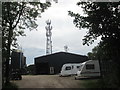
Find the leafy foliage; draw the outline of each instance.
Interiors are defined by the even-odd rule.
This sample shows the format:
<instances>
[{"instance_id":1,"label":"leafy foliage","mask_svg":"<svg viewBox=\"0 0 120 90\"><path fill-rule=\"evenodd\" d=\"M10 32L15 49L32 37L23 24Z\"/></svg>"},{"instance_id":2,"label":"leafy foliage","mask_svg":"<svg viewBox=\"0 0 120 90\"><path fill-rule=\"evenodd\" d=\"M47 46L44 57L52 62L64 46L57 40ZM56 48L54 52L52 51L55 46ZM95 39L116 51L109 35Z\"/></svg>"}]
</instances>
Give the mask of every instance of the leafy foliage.
<instances>
[{"instance_id":1,"label":"leafy foliage","mask_svg":"<svg viewBox=\"0 0 120 90\"><path fill-rule=\"evenodd\" d=\"M104 70L105 72L102 72L105 78L103 79L104 83L107 83L106 87L119 87L120 83L120 77L119 79L120 74L120 70L119 72L120 66L120 56L119 58L120 52L120 11L118 7L120 6L120 2L92 2L88 1L90 2L78 2L77 5L81 7L83 9L85 16L81 16L80 13L78 13L76 14L71 11L69 11L69 15L72 17L74 17L73 24L74 22L75 26L81 29L82 28L86 28L89 30L85 36L84 36L85 38L83 40L83 44L85 44L89 45L93 43L98 37L101 37L101 40L98 46L97 46L92 50L93 51L88 53L89 58L93 59L97 59L100 60L102 65L101 66ZM106 71L105 71L105 67L108 70ZM108 74L105 74L106 73Z\"/></svg>"},{"instance_id":2,"label":"leafy foliage","mask_svg":"<svg viewBox=\"0 0 120 90\"><path fill-rule=\"evenodd\" d=\"M78 13L76 14L70 11L69 10L69 15L76 18L74 19L73 23L74 23L76 27L81 28L85 28L89 29L89 31L83 40L84 41L83 44L87 44L92 43L95 39L96 41L97 37L101 36L102 38L102 40L115 39L117 40L120 36L120 13L118 9L118 6L120 3L112 2L103 2L105 3L99 2L79 2L76 4L82 7L80 8L84 8L83 9L85 16L82 16Z\"/></svg>"},{"instance_id":3,"label":"leafy foliage","mask_svg":"<svg viewBox=\"0 0 120 90\"><path fill-rule=\"evenodd\" d=\"M32 30L37 28L38 25L36 23L36 19L38 16L39 18L42 11L43 13L45 9L51 5L48 1L48 3L43 3L45 4L38 2L18 2L20 3L16 2L2 2L2 19L3 35L3 39L4 37L3 41L7 41L7 37L9 36L8 33L9 35L8 31L9 31L11 27L11 36L9 38L11 37L11 40L15 40L15 41L17 40L16 37L17 36L21 35L22 36L26 35L24 33L24 29L28 29ZM16 46L16 43L12 44L14 45L15 44Z\"/></svg>"},{"instance_id":4,"label":"leafy foliage","mask_svg":"<svg viewBox=\"0 0 120 90\"><path fill-rule=\"evenodd\" d=\"M5 64L6 71L5 69L6 75L5 73L6 77L6 83L9 83L9 62L11 54L11 46L17 47L18 44L16 43L17 39L16 37L22 35L20 36L25 36L24 31L26 29L32 30L37 28L38 25L36 23L36 18L41 16L39 15L46 9L51 6L51 3L49 2L44 3L38 2L2 2L2 29L3 27L2 32L2 52L3 61L6 65Z\"/></svg>"},{"instance_id":5,"label":"leafy foliage","mask_svg":"<svg viewBox=\"0 0 120 90\"><path fill-rule=\"evenodd\" d=\"M99 47L97 46L93 48L92 51L93 52L88 52L88 58L92 60L98 60L99 59L97 53L98 55L98 51Z\"/></svg>"}]
</instances>

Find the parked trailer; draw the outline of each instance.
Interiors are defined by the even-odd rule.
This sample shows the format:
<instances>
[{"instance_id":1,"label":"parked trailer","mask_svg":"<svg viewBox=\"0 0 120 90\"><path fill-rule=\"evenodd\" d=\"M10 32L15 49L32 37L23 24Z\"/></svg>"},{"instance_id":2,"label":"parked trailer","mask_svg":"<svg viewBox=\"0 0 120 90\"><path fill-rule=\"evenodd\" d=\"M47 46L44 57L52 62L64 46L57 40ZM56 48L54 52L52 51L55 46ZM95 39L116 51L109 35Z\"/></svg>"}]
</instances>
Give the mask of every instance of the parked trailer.
<instances>
[{"instance_id":1,"label":"parked trailer","mask_svg":"<svg viewBox=\"0 0 120 90\"><path fill-rule=\"evenodd\" d=\"M73 75L77 74L78 69L79 70L81 63L67 63L69 64L64 64L61 69L60 76L66 76Z\"/></svg>"},{"instance_id":2,"label":"parked trailer","mask_svg":"<svg viewBox=\"0 0 120 90\"><path fill-rule=\"evenodd\" d=\"M84 62L81 64L79 69L77 73L77 76L75 76L75 80L76 79L80 77L99 77L100 75L100 70L99 61L97 60L89 60L85 62Z\"/></svg>"}]
</instances>

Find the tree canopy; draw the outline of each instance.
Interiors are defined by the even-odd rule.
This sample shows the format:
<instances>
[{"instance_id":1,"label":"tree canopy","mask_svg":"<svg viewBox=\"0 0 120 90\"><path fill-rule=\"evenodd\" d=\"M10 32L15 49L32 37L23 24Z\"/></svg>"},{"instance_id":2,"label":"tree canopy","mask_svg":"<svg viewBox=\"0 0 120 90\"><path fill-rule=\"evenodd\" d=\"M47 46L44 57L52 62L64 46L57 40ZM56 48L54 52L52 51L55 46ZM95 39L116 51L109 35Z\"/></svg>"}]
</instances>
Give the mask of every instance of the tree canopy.
<instances>
[{"instance_id":1,"label":"tree canopy","mask_svg":"<svg viewBox=\"0 0 120 90\"><path fill-rule=\"evenodd\" d=\"M82 8L85 15L82 15L78 12L79 13L75 13L71 11L69 11L69 15L74 18L73 22L77 28L86 28L89 30L85 36L84 35L83 44L91 45L98 37L101 37L101 40L98 46L97 46L92 50L93 51L88 53L88 56L93 59L97 59L101 60L103 64L107 64L105 65L107 68L108 63L103 63L108 60L113 62L111 66L113 67L111 71L113 72L110 74L109 75L110 78L106 81L110 83L109 84L108 87L112 86L117 87L115 86L119 86L120 82L120 77L119 79L120 71L118 71L120 68L120 56L119 58L120 52L120 10L119 5L120 7L120 2L93 2L90 1L86 2L79 2L76 4ZM112 74L114 75L111 75ZM114 84L115 83L117 84Z\"/></svg>"},{"instance_id":2,"label":"tree canopy","mask_svg":"<svg viewBox=\"0 0 120 90\"><path fill-rule=\"evenodd\" d=\"M88 45L92 43L99 37L101 37L101 42L99 43L101 48L104 48L104 52L105 52L113 59L115 57L119 58L120 50L119 45L120 47L120 15L119 8L120 2L78 2L77 5L81 7L83 9L85 16L80 15L80 13L75 13L71 11L69 11L69 15L72 17L74 17L73 24L74 22L75 26L81 29L82 28L87 28L89 30L85 36L84 36L85 38L83 40L83 44L87 44ZM117 61L120 62L120 60Z\"/></svg>"},{"instance_id":3,"label":"tree canopy","mask_svg":"<svg viewBox=\"0 0 120 90\"><path fill-rule=\"evenodd\" d=\"M81 16L80 13L76 13L76 14L71 11L69 11L69 15L73 17L74 17L74 21L73 22L75 25L77 27L81 29L81 28L85 28L89 29L89 31L83 40L84 41L83 44L88 44L94 41L97 37L101 36L102 38L100 39L104 40L108 40L110 39L114 41L115 40L119 41L120 42L119 38L120 36L120 14L118 6L120 5L120 3L118 2L78 2L77 5L81 7L82 9L83 7L84 14L86 14L85 16Z\"/></svg>"},{"instance_id":4,"label":"tree canopy","mask_svg":"<svg viewBox=\"0 0 120 90\"><path fill-rule=\"evenodd\" d=\"M11 55L11 46L17 46L17 42L16 44L17 39L16 37L20 35L23 36L25 35L24 32L25 29L27 29L31 30L36 29L38 25L36 23L36 18L41 16L39 15L46 10L44 9L46 9L51 6L51 3L49 2L44 3L38 2L2 2L2 52L3 62L5 62L6 70L5 69L6 83L10 82L9 81L9 62Z\"/></svg>"},{"instance_id":5,"label":"tree canopy","mask_svg":"<svg viewBox=\"0 0 120 90\"><path fill-rule=\"evenodd\" d=\"M48 3L50 2L45 3L35 2L18 2L20 3L16 2L2 2L2 24L3 30L2 30L3 32L3 41L7 41L5 40L4 39L7 39L9 33L7 33L10 29L11 31L11 36L9 38L11 37L11 40L16 40L16 36L23 35L21 36L25 35L24 32L24 31L26 28L32 30L32 29L36 29L37 25L38 26L35 21L36 21L36 18L41 16L39 15L52 4Z\"/></svg>"}]
</instances>

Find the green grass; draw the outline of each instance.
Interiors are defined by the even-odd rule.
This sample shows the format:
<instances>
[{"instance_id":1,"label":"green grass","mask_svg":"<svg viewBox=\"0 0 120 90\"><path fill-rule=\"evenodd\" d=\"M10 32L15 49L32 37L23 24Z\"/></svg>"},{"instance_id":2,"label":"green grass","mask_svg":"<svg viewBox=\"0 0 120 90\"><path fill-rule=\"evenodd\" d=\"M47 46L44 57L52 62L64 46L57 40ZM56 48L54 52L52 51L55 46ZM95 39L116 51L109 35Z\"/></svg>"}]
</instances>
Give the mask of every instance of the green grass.
<instances>
[{"instance_id":1,"label":"green grass","mask_svg":"<svg viewBox=\"0 0 120 90\"><path fill-rule=\"evenodd\" d=\"M86 88L102 88L103 84L102 81L101 83L99 79L92 79L90 80L83 80L82 85Z\"/></svg>"},{"instance_id":2,"label":"green grass","mask_svg":"<svg viewBox=\"0 0 120 90\"><path fill-rule=\"evenodd\" d=\"M10 82L11 83L9 83L6 85L4 85L2 90L11 89L17 90L18 88L19 87L15 84Z\"/></svg>"},{"instance_id":3,"label":"green grass","mask_svg":"<svg viewBox=\"0 0 120 90\"><path fill-rule=\"evenodd\" d=\"M110 82L110 80L109 81L105 79L91 79L91 80L81 80L82 82L82 86L86 88L119 88L119 86L117 86L117 84L112 81ZM111 83L112 82L112 83Z\"/></svg>"}]
</instances>

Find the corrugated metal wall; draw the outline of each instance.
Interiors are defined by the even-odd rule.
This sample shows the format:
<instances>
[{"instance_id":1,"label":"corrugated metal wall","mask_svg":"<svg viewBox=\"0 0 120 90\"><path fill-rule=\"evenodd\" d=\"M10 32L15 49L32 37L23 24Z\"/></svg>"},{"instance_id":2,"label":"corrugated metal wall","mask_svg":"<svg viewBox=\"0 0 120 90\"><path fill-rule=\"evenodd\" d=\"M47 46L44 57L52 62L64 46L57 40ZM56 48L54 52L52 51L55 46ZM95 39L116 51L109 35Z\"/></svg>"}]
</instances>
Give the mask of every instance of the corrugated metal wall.
<instances>
[{"instance_id":1,"label":"corrugated metal wall","mask_svg":"<svg viewBox=\"0 0 120 90\"><path fill-rule=\"evenodd\" d=\"M42 63L45 65L45 64L43 63L48 62L48 67L49 65L48 69L50 70L50 67L53 67L54 69L54 74L60 73L62 65L66 63L81 63L89 59L87 58L89 57L80 55L70 53L62 52L58 52L60 53L56 53L49 55L35 58L36 73L36 74L40 74L39 71L40 73L40 68L43 68ZM47 72L50 73L48 70Z\"/></svg>"}]
</instances>

